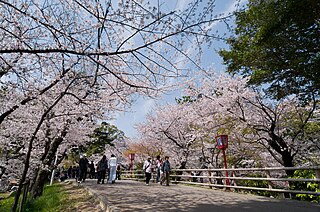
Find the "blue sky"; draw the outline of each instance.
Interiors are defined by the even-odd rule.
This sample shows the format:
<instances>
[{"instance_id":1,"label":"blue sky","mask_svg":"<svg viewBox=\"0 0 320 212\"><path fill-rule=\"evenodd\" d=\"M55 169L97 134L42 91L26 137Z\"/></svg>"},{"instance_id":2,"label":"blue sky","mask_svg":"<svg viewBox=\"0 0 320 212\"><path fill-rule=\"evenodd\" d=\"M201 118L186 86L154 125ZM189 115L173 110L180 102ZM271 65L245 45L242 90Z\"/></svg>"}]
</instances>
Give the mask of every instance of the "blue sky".
<instances>
[{"instance_id":1,"label":"blue sky","mask_svg":"<svg viewBox=\"0 0 320 212\"><path fill-rule=\"evenodd\" d=\"M127 137L135 137L138 135L134 125L144 121L146 115L155 105L157 103L163 104L167 102L174 102L176 98L182 97L182 93L179 91L174 91L158 99L149 99L141 97L138 97L137 101L133 105L129 112L124 112L116 114L116 119L111 121L111 125L112 124L116 125L119 129L123 131ZM217 55L216 50L227 47L223 41L215 41L213 45L205 50L204 53L201 66L205 68L212 68L218 72L224 72L226 68L222 63L222 59ZM222 13L226 14L234 10L237 0L216 0L216 10L217 14ZM190 0L159 0L161 5L164 7L182 8L185 7ZM223 24L217 24L214 28L221 33L226 32L226 26ZM241 1L242 4L247 1ZM170 1L170 5L166 3Z\"/></svg>"}]
</instances>

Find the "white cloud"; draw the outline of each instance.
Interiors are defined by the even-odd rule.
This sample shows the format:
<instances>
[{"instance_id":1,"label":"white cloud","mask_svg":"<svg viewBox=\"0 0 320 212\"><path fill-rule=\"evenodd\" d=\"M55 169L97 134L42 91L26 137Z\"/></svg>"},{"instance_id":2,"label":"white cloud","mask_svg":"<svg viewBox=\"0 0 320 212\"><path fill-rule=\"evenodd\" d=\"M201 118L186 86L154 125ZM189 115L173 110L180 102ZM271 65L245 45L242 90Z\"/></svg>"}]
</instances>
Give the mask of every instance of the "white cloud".
<instances>
[{"instance_id":1,"label":"white cloud","mask_svg":"<svg viewBox=\"0 0 320 212\"><path fill-rule=\"evenodd\" d=\"M148 100L141 99L141 100L137 102L134 109L132 110L136 110L134 117L134 123L137 123L142 121L147 114L154 106L156 102L156 100L154 99L146 99Z\"/></svg>"},{"instance_id":2,"label":"white cloud","mask_svg":"<svg viewBox=\"0 0 320 212\"><path fill-rule=\"evenodd\" d=\"M192 1L190 0L178 0L176 4L175 11L180 11L178 10L184 11L182 10L186 9L187 5Z\"/></svg>"},{"instance_id":3,"label":"white cloud","mask_svg":"<svg viewBox=\"0 0 320 212\"><path fill-rule=\"evenodd\" d=\"M147 113L152 109L156 102L156 100L155 99L151 99L139 98L133 105L133 106L130 111L126 112L120 112L116 114L115 115L115 119L110 121L110 123L116 126L121 130L125 132L125 135L129 137L133 137L137 136L137 132L134 127L134 125L143 121Z\"/></svg>"}]
</instances>

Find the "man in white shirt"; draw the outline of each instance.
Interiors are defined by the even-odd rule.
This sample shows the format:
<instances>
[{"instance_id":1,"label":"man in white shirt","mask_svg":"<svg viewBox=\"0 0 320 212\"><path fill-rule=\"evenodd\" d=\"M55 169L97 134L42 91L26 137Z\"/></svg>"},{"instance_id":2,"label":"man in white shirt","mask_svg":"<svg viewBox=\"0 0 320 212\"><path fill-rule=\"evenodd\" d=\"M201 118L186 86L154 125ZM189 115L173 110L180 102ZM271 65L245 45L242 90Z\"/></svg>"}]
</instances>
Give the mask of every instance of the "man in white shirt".
<instances>
[{"instance_id":1,"label":"man in white shirt","mask_svg":"<svg viewBox=\"0 0 320 212\"><path fill-rule=\"evenodd\" d=\"M151 157L147 157L149 158L144 162L143 169L145 173L146 179L146 185L150 185L149 184L151 178L152 166Z\"/></svg>"}]
</instances>

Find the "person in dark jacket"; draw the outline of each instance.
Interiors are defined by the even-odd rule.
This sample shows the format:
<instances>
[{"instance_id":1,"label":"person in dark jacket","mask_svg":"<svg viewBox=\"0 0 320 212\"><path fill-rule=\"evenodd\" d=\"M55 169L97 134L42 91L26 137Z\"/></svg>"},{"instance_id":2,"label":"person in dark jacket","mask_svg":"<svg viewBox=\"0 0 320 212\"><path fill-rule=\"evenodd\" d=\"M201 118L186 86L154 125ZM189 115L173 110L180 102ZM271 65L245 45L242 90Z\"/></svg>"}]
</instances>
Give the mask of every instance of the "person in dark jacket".
<instances>
[{"instance_id":1,"label":"person in dark jacket","mask_svg":"<svg viewBox=\"0 0 320 212\"><path fill-rule=\"evenodd\" d=\"M71 179L72 177L72 166L69 167L67 173L68 171L68 178Z\"/></svg>"},{"instance_id":2,"label":"person in dark jacket","mask_svg":"<svg viewBox=\"0 0 320 212\"><path fill-rule=\"evenodd\" d=\"M165 160L162 165L162 168L163 176L160 183L161 185L165 182L166 182L166 186L169 186L170 174L171 169L169 159L168 155L167 157L166 155Z\"/></svg>"},{"instance_id":3,"label":"person in dark jacket","mask_svg":"<svg viewBox=\"0 0 320 212\"><path fill-rule=\"evenodd\" d=\"M119 163L117 166L117 173L116 171L117 175L117 178L115 179L120 180L121 174L121 167Z\"/></svg>"},{"instance_id":4,"label":"person in dark jacket","mask_svg":"<svg viewBox=\"0 0 320 212\"><path fill-rule=\"evenodd\" d=\"M79 176L78 183L81 183L85 181L87 173L87 170L89 162L87 158L86 159L86 154L84 154L80 157L79 164L79 173L80 171Z\"/></svg>"},{"instance_id":5,"label":"person in dark jacket","mask_svg":"<svg viewBox=\"0 0 320 212\"><path fill-rule=\"evenodd\" d=\"M95 169L93 161L92 160L90 165L89 163L90 174L90 178L93 179L95 178Z\"/></svg>"},{"instance_id":6,"label":"person in dark jacket","mask_svg":"<svg viewBox=\"0 0 320 212\"><path fill-rule=\"evenodd\" d=\"M105 155L103 155L102 159L99 161L97 166L98 178L97 183L100 184L100 181L103 185L104 183L106 172L108 168L108 160L107 160Z\"/></svg>"}]
</instances>

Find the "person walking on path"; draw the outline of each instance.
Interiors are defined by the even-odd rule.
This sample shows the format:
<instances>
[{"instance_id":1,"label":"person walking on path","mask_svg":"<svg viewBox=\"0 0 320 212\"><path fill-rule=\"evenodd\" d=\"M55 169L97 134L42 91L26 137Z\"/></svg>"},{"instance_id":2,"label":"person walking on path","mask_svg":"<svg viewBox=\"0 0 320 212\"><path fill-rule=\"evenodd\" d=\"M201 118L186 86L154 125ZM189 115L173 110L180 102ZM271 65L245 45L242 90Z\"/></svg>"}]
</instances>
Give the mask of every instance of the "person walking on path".
<instances>
[{"instance_id":1,"label":"person walking on path","mask_svg":"<svg viewBox=\"0 0 320 212\"><path fill-rule=\"evenodd\" d=\"M108 160L107 160L105 155L104 154L102 158L98 163L97 167L98 177L97 184L101 184L100 183L104 184L104 183L106 172L108 168Z\"/></svg>"},{"instance_id":2,"label":"person walking on path","mask_svg":"<svg viewBox=\"0 0 320 212\"><path fill-rule=\"evenodd\" d=\"M86 159L86 154L84 153L81 157L80 155L79 166L79 178L78 183L81 183L85 181L87 173L87 170L89 162L87 158Z\"/></svg>"},{"instance_id":3,"label":"person walking on path","mask_svg":"<svg viewBox=\"0 0 320 212\"><path fill-rule=\"evenodd\" d=\"M161 185L165 182L164 181L166 182L166 186L169 186L170 174L171 169L170 165L169 158L170 157L166 156L162 166L163 175L162 179L160 183Z\"/></svg>"},{"instance_id":4,"label":"person walking on path","mask_svg":"<svg viewBox=\"0 0 320 212\"><path fill-rule=\"evenodd\" d=\"M95 178L95 169L93 161L92 160L90 165L89 163L90 174L90 178L93 179Z\"/></svg>"},{"instance_id":5,"label":"person walking on path","mask_svg":"<svg viewBox=\"0 0 320 212\"><path fill-rule=\"evenodd\" d=\"M109 183L115 183L116 177L117 161L117 160L114 154L112 154L110 159L109 160L109 180L108 178Z\"/></svg>"},{"instance_id":6,"label":"person walking on path","mask_svg":"<svg viewBox=\"0 0 320 212\"><path fill-rule=\"evenodd\" d=\"M156 172L157 170L156 183L159 183L160 182L161 172L162 161L160 157L160 156L159 154L156 158L156 164L157 168Z\"/></svg>"},{"instance_id":7,"label":"person walking on path","mask_svg":"<svg viewBox=\"0 0 320 212\"><path fill-rule=\"evenodd\" d=\"M71 179L72 177L72 167L71 165L68 169L68 178Z\"/></svg>"},{"instance_id":8,"label":"person walking on path","mask_svg":"<svg viewBox=\"0 0 320 212\"><path fill-rule=\"evenodd\" d=\"M121 174L121 167L119 163L117 166L117 175L116 179L119 180L120 180Z\"/></svg>"},{"instance_id":9,"label":"person walking on path","mask_svg":"<svg viewBox=\"0 0 320 212\"><path fill-rule=\"evenodd\" d=\"M146 185L150 185L149 184L151 178L152 166L151 157L147 157L149 158L144 162L143 169L145 173L146 179Z\"/></svg>"}]
</instances>

